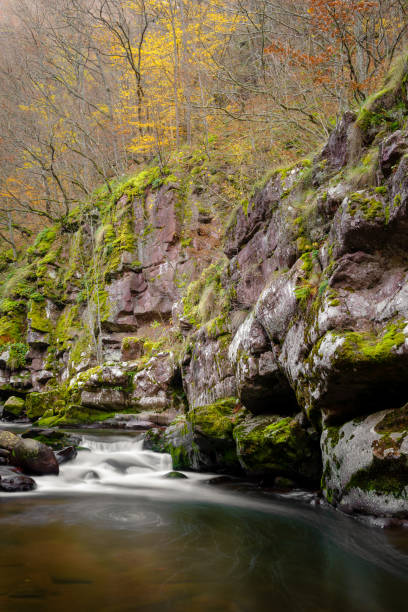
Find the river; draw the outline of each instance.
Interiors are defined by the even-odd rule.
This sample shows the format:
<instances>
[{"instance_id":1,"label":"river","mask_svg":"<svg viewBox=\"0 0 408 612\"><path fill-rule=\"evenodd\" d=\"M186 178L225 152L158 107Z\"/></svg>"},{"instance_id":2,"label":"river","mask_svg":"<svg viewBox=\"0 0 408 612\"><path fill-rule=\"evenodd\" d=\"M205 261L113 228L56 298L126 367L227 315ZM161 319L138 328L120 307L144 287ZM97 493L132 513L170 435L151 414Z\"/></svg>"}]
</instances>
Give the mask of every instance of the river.
<instances>
[{"instance_id":1,"label":"river","mask_svg":"<svg viewBox=\"0 0 408 612\"><path fill-rule=\"evenodd\" d=\"M300 492L284 497L261 494L252 486L207 483L211 475L186 473L187 479L164 478L172 470L171 457L143 450L140 435L88 432L83 435L81 445L90 450L81 450L73 462L62 465L60 476L35 477L39 488L28 494L0 494L0 611L5 612L57 611L224 612L388 612L405 609L408 584L408 532L400 529L386 530L375 528L332 510L311 505L309 498Z\"/></svg>"}]
</instances>

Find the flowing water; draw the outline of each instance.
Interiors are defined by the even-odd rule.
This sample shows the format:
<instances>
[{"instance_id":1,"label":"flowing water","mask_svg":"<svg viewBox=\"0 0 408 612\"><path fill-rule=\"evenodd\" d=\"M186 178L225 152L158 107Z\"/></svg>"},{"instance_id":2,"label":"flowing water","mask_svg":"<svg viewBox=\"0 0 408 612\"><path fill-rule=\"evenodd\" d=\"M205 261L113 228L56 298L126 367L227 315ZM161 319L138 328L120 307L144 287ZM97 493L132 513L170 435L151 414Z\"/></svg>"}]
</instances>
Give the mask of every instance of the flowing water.
<instances>
[{"instance_id":1,"label":"flowing water","mask_svg":"<svg viewBox=\"0 0 408 612\"><path fill-rule=\"evenodd\" d=\"M172 469L170 457L143 450L139 436L85 434L81 444L89 449L80 451L74 461L61 466L60 477L37 477L38 490L24 494L1 494L0 499L0 611L61 611L220 612L300 611L305 612L389 612L406 609L408 578L408 534L403 530L386 531L369 527L337 512L290 499L261 496L254 491L208 484L209 475L186 473L187 479L168 479L164 476Z\"/></svg>"}]
</instances>

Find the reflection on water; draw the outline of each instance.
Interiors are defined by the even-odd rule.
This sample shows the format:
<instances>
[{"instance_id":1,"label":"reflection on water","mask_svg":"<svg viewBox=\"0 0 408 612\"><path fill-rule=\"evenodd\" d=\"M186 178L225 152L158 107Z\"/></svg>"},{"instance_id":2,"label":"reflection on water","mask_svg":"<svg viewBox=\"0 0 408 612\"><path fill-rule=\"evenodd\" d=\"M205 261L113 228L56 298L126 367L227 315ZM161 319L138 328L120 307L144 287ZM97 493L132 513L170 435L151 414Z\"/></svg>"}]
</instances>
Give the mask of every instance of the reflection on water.
<instances>
[{"instance_id":1,"label":"reflection on water","mask_svg":"<svg viewBox=\"0 0 408 612\"><path fill-rule=\"evenodd\" d=\"M62 467L61 478L47 477L39 480L39 490L33 494L0 496L0 611L100 610L104 611L239 612L287 611L324 612L388 612L405 608L407 585L407 557L401 552L408 541L404 531L387 532L371 529L337 513L292 502L261 499L205 484L201 477L188 473L189 480L166 480L163 476L170 468L169 458L142 451L138 439L110 437L102 439L88 436L82 443L92 451L82 451L75 462ZM86 472L95 472L93 479L86 478Z\"/></svg>"}]
</instances>

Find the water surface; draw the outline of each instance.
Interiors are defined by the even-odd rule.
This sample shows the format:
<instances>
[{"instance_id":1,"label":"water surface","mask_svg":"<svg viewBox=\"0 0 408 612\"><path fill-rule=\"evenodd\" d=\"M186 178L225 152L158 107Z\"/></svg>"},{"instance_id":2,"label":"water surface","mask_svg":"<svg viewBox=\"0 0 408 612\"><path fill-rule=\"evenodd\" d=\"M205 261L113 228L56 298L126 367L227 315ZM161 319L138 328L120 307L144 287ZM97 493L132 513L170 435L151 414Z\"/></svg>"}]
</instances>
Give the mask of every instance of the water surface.
<instances>
[{"instance_id":1,"label":"water surface","mask_svg":"<svg viewBox=\"0 0 408 612\"><path fill-rule=\"evenodd\" d=\"M290 500L263 497L254 492L239 492L227 487L207 484L208 475L187 474L187 480L170 480L163 477L171 468L171 457L142 450L138 437L86 434L82 443L91 450L80 452L76 460L63 466L59 477L36 478L39 486L34 493L0 495L0 611L97 610L107 611L180 612L223 611L388 612L405 608L408 583L408 534L402 530L388 531L371 528L337 512Z\"/></svg>"}]
</instances>

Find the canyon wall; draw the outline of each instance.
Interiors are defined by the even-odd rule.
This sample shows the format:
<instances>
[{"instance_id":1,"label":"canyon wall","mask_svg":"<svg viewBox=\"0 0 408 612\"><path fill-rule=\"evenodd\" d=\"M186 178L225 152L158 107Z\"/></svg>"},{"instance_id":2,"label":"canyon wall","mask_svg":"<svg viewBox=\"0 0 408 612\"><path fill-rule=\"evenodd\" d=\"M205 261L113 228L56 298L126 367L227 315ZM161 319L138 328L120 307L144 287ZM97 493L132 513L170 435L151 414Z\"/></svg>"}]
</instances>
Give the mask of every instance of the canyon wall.
<instances>
[{"instance_id":1,"label":"canyon wall","mask_svg":"<svg viewBox=\"0 0 408 612\"><path fill-rule=\"evenodd\" d=\"M321 152L290 167L273 171L250 199L237 206L227 222L214 214L211 203L195 204L194 184L153 166L132 178L101 188L91 203L76 210L57 226L43 230L21 261L4 263L0 326L0 390L6 419L25 415L46 427L101 421L126 423L134 415L148 426L160 425L147 434L146 445L172 454L176 467L213 470L264 479L285 478L301 484L320 485L326 500L346 511L391 516L408 516L408 394L408 198L407 59L403 57L388 76L383 89L367 101L358 113L347 112Z\"/></svg>"}]
</instances>

